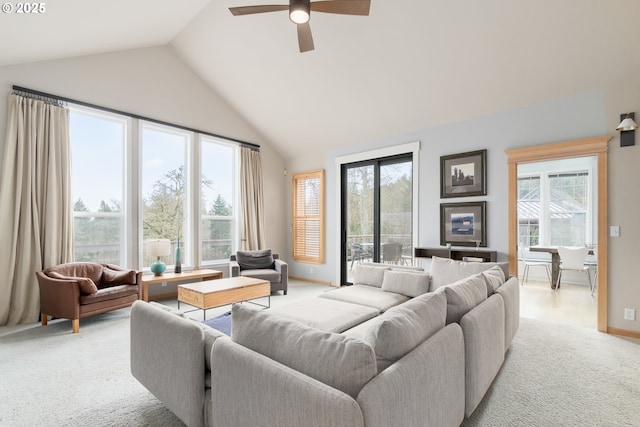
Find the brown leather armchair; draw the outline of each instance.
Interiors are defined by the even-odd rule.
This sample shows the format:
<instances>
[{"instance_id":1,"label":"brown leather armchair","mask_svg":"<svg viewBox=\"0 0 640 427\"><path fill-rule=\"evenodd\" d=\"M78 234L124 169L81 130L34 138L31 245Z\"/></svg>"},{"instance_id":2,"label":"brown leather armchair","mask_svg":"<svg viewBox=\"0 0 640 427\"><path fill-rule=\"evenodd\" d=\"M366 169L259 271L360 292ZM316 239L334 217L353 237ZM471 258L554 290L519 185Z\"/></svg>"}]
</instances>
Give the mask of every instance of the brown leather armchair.
<instances>
[{"instance_id":1,"label":"brown leather armchair","mask_svg":"<svg viewBox=\"0 0 640 427\"><path fill-rule=\"evenodd\" d=\"M40 291L41 321L43 326L47 326L48 316L71 319L73 333L79 333L79 319L94 315L130 306L135 301L142 298L141 271L125 269L116 265L84 262L57 265L35 273L37 277Z\"/></svg>"}]
</instances>

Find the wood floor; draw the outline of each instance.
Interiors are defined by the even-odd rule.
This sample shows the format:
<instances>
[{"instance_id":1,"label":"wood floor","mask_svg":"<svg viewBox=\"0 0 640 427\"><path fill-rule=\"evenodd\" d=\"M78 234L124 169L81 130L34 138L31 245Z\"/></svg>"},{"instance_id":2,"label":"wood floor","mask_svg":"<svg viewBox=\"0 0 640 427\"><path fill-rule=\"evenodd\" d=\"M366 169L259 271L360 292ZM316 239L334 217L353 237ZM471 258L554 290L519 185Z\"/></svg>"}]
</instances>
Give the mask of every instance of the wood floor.
<instances>
[{"instance_id":1,"label":"wood floor","mask_svg":"<svg viewBox=\"0 0 640 427\"><path fill-rule=\"evenodd\" d=\"M597 299L595 295L592 297L588 286L575 285L563 283L560 291L552 291L548 282L527 281L520 289L520 313L522 317L543 319L567 323L594 329L597 327Z\"/></svg>"}]
</instances>

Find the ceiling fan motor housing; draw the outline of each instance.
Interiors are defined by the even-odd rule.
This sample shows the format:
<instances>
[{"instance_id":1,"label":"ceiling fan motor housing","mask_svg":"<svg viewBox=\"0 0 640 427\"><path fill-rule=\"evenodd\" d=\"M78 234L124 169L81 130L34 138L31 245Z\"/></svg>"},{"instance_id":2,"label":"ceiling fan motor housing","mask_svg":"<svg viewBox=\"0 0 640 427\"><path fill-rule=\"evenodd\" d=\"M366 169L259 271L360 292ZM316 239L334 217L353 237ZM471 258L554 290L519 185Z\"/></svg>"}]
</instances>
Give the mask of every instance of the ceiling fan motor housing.
<instances>
[{"instance_id":1,"label":"ceiling fan motor housing","mask_svg":"<svg viewBox=\"0 0 640 427\"><path fill-rule=\"evenodd\" d=\"M310 17L310 0L290 0L289 12L289 16L291 21L297 24L303 24L309 21Z\"/></svg>"}]
</instances>

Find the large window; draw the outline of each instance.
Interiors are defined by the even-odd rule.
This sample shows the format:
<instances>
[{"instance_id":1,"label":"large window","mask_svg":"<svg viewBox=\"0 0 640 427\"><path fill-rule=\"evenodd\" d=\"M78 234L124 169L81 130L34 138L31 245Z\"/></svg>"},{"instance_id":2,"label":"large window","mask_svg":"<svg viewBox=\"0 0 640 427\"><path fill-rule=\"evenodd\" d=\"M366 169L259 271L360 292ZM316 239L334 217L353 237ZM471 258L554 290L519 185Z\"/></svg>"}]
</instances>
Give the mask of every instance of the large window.
<instances>
[{"instance_id":1,"label":"large window","mask_svg":"<svg viewBox=\"0 0 640 427\"><path fill-rule=\"evenodd\" d=\"M567 246L595 245L594 217L595 181L591 158L535 163L519 167L518 186L518 219L519 239L518 243L520 248L538 245Z\"/></svg>"},{"instance_id":2,"label":"large window","mask_svg":"<svg viewBox=\"0 0 640 427\"><path fill-rule=\"evenodd\" d=\"M127 254L124 243L125 193L125 146L129 122L128 118L121 116L77 108L72 108L70 114L70 138L72 157L72 195L74 203L74 257L76 261L89 261L122 264Z\"/></svg>"},{"instance_id":3,"label":"large window","mask_svg":"<svg viewBox=\"0 0 640 427\"><path fill-rule=\"evenodd\" d=\"M221 259L229 259L230 254L234 252L233 236L237 234L237 224L235 220L234 211L236 190L233 178L235 174L237 159L235 147L215 139L206 137L201 139L201 195L200 204L201 214L200 219L201 231L201 260L204 264Z\"/></svg>"},{"instance_id":4,"label":"large window","mask_svg":"<svg viewBox=\"0 0 640 427\"><path fill-rule=\"evenodd\" d=\"M550 194L550 205L556 209L550 215L550 230L551 234L550 241L552 245L565 246L582 246L588 243L587 224L590 205L588 172L576 172L549 175Z\"/></svg>"},{"instance_id":5,"label":"large window","mask_svg":"<svg viewBox=\"0 0 640 427\"><path fill-rule=\"evenodd\" d=\"M145 240L157 238L171 239L171 255L163 260L170 266L174 264L174 255L179 240L183 268L187 268L226 262L238 246L237 195L238 167L236 166L239 146L231 141L179 128L106 112L99 109L71 105L70 134L72 165L72 188L74 204L74 252L76 261L106 262L146 270L153 261L146 254Z\"/></svg>"},{"instance_id":6,"label":"large window","mask_svg":"<svg viewBox=\"0 0 640 427\"><path fill-rule=\"evenodd\" d=\"M147 123L142 123L141 128L142 152L141 184L142 192L142 237L144 242L150 239L171 239L171 254L175 253L176 246L180 240L183 247L186 225L185 209L187 202L187 149L191 145L192 133L165 126ZM146 254L146 245L143 245L143 265L149 265L155 260ZM182 251L183 261L189 262L192 255L189 251ZM168 264L173 264L174 257L170 257Z\"/></svg>"},{"instance_id":7,"label":"large window","mask_svg":"<svg viewBox=\"0 0 640 427\"><path fill-rule=\"evenodd\" d=\"M518 209L519 243L519 247L528 247L540 244L540 220L542 213L540 195L540 176L532 176L518 178Z\"/></svg>"}]
</instances>

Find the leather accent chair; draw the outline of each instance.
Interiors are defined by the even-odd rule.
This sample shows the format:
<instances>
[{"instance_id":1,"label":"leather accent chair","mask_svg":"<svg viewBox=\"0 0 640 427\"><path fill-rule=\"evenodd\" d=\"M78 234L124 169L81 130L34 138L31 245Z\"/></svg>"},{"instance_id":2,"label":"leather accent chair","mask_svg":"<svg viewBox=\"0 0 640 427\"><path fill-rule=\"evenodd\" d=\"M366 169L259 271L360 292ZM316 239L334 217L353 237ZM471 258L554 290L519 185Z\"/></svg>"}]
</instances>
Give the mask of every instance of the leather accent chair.
<instances>
[{"instance_id":1,"label":"leather accent chair","mask_svg":"<svg viewBox=\"0 0 640 427\"><path fill-rule=\"evenodd\" d=\"M270 249L250 251L239 251L234 255L230 255L230 277L242 276L271 281L271 292L282 291L287 296L288 282L288 264L284 261L280 259L278 253L272 253Z\"/></svg>"},{"instance_id":2,"label":"leather accent chair","mask_svg":"<svg viewBox=\"0 0 640 427\"><path fill-rule=\"evenodd\" d=\"M135 301L142 298L142 272L123 268L116 265L84 262L57 265L35 273L38 281L40 291L41 321L42 325L47 326L48 316L72 320L72 333L79 333L79 319L106 312L130 306Z\"/></svg>"}]
</instances>

